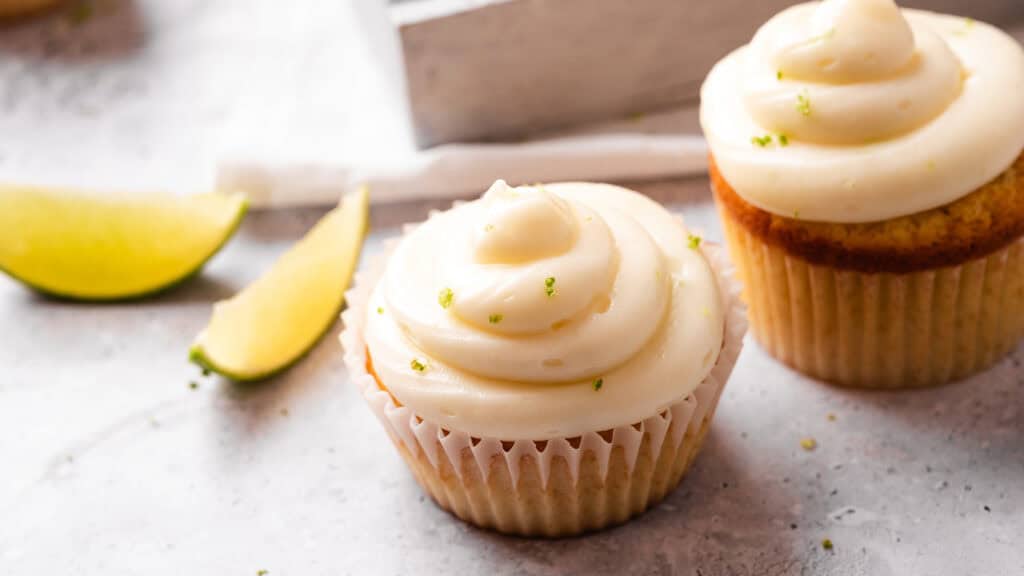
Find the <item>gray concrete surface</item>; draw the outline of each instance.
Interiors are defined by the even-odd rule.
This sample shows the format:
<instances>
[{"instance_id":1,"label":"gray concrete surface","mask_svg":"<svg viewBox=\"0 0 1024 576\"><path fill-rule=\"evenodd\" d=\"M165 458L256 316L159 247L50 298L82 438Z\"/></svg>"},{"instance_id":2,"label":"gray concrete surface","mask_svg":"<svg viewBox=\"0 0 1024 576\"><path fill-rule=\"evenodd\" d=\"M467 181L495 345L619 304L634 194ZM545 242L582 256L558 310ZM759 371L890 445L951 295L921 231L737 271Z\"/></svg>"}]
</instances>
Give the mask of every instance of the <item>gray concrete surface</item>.
<instances>
[{"instance_id":1,"label":"gray concrete surface","mask_svg":"<svg viewBox=\"0 0 1024 576\"><path fill-rule=\"evenodd\" d=\"M253 214L233 241L197 279L165 295L142 303L92 306L46 300L0 278L0 574L5 576L166 574L268 576L369 574L550 575L679 574L693 576L802 575L1008 575L1024 573L1024 424L1024 348L980 378L934 390L900 393L842 391L801 377L771 361L754 345L746 350L724 397L706 446L685 482L663 504L623 527L585 537L550 542L508 538L471 528L441 511L424 496L345 376L335 330L305 361L280 378L253 387L203 377L185 361L187 346L207 319L212 301L229 295L255 277L318 217L316 210ZM704 180L640 186L718 236ZM373 254L403 220L420 218L434 202L377 210L366 254ZM807 452L799 444L812 436L819 447ZM831 552L821 547L825 537L835 544Z\"/></svg>"}]
</instances>

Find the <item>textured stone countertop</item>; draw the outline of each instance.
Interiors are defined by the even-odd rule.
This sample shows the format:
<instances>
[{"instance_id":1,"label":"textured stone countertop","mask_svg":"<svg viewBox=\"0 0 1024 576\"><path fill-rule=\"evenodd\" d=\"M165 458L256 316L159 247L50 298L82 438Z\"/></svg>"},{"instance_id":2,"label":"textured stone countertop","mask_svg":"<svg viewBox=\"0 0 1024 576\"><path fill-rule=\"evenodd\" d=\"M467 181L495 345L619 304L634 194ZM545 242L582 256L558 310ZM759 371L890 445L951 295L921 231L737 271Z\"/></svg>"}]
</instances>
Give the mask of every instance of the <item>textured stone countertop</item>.
<instances>
[{"instance_id":1,"label":"textured stone countertop","mask_svg":"<svg viewBox=\"0 0 1024 576\"><path fill-rule=\"evenodd\" d=\"M207 321L212 302L229 296L256 277L320 216L314 209L251 214L240 232L199 278L159 297L135 304L83 305L41 299L0 275L0 576L143 575L279 576L436 574L547 575L680 574L690 576L807 575L1024 575L1024 347L983 376L941 389L902 393L870 393L837 389L799 377L749 345L724 396L703 452L685 481L664 503L623 527L584 537L549 542L508 538L471 528L438 509L427 499L344 374L336 328L306 360L276 380L248 387L203 377L185 361L188 344ZM193 190L210 185L215 161L231 154L248 157L386 152L396 128L366 110L380 98L370 79L387 85L365 53L333 40L363 35L379 3L308 0L287 14L279 0L98 0L88 23L58 18L0 29L0 176L4 181ZM639 186L718 238L705 180ZM375 208L366 257L380 250L382 240L440 203ZM306 73L318 62L337 72L331 85ZM320 99L312 103L301 87L316 81ZM814 437L818 449L805 452L799 442ZM371 129L376 139L354 138Z\"/></svg>"},{"instance_id":2,"label":"textured stone countertop","mask_svg":"<svg viewBox=\"0 0 1024 576\"><path fill-rule=\"evenodd\" d=\"M319 216L315 210L251 214L239 234L198 278L162 296L141 303L94 306L46 300L0 278L0 574L7 576L106 574L255 576L260 569L272 576L367 574L550 574L819 575L1003 575L1024 573L1024 424L1024 348L979 378L934 390L900 393L870 393L837 389L797 376L749 344L725 393L705 447L687 479L665 502L625 526L590 536L553 541L508 538L471 528L438 509L421 491L344 373L336 328L307 359L282 377L256 386L240 386L202 376L185 361L187 346L207 319L212 301L229 295L255 277ZM685 214L713 238L718 234L704 179L638 187ZM364 253L370 258L402 222L423 217L430 203L373 209L375 230ZM812 436L819 447L805 452L799 443ZM825 537L835 544L830 552L821 547Z\"/></svg>"}]
</instances>

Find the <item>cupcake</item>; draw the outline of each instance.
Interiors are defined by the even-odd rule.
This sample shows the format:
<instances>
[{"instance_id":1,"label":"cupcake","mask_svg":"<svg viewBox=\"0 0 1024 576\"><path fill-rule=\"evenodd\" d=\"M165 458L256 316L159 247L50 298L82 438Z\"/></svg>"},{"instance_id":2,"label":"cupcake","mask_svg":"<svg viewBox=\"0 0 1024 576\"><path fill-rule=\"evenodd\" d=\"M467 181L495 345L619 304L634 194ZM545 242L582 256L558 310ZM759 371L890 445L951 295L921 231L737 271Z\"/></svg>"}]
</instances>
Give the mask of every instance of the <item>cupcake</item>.
<instances>
[{"instance_id":1,"label":"cupcake","mask_svg":"<svg viewBox=\"0 0 1024 576\"><path fill-rule=\"evenodd\" d=\"M828 0L789 7L762 26L750 44L729 54L712 69L702 89L701 122L709 144L711 178L729 249L744 285L754 336L771 355L805 374L842 385L887 388L938 385L979 371L1011 351L1024 333L1024 54L1013 39L992 26L967 19L899 8L890 0Z\"/></svg>"},{"instance_id":2,"label":"cupcake","mask_svg":"<svg viewBox=\"0 0 1024 576\"><path fill-rule=\"evenodd\" d=\"M513 188L498 180L480 200L461 204L407 229L405 235L360 274L349 296L342 339L347 370L421 485L441 507L478 526L521 535L565 536L620 523L662 499L680 480L699 449L741 346L746 321L720 250L688 234L681 221L654 202L625 188L602 184L569 183Z\"/></svg>"}]
</instances>

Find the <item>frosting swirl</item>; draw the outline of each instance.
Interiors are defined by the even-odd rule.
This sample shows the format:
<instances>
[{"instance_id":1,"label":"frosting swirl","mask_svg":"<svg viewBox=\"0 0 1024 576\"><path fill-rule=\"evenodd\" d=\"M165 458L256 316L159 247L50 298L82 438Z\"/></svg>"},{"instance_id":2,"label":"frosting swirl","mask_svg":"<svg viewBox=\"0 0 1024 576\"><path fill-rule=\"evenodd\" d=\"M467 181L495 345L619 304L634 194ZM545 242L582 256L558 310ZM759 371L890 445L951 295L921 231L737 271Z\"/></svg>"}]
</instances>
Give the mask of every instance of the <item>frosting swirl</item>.
<instances>
[{"instance_id":1,"label":"frosting swirl","mask_svg":"<svg viewBox=\"0 0 1024 576\"><path fill-rule=\"evenodd\" d=\"M1024 54L1013 40L993 27L967 20L898 8L892 0L827 0L788 8L762 26L749 44L723 59L710 74L702 90L701 121L719 169L739 195L763 209L788 217L835 222L878 221L922 211L956 200L997 175L1014 161L1024 145L1024 101L1018 97L1024 85Z\"/></svg>"},{"instance_id":2,"label":"frosting swirl","mask_svg":"<svg viewBox=\"0 0 1024 576\"><path fill-rule=\"evenodd\" d=\"M562 184L513 188L498 180L481 199L435 215L405 236L391 255L386 272L371 297L366 337L377 375L394 396L424 417L472 434L507 439L541 439L622 425L649 415L683 397L703 379L714 364L721 345L724 321L714 276L698 250L689 249L682 225L657 204L628 190L606 185Z\"/></svg>"}]
</instances>

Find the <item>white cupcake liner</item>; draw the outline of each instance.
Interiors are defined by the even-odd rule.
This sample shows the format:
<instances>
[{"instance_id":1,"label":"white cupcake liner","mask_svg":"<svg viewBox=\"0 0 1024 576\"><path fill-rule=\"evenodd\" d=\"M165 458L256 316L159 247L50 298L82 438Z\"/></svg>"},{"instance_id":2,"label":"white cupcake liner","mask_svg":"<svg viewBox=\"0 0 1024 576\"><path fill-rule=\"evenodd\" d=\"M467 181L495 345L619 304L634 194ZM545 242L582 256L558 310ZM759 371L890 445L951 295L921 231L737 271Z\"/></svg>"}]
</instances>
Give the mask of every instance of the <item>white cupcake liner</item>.
<instances>
[{"instance_id":1,"label":"white cupcake liner","mask_svg":"<svg viewBox=\"0 0 1024 576\"><path fill-rule=\"evenodd\" d=\"M367 353L363 333L368 300L374 287L383 274L387 260L398 240L387 242L384 254L373 259L357 274L353 287L346 294L347 308L342 315L344 329L340 338L345 351L344 359L349 376L394 442L399 443L415 457L423 453L436 470L441 471L441 458L446 459L461 480L464 473L459 463L467 448L472 453L483 478L488 477L495 456L503 457L514 486L518 483L522 458L531 458L537 463L543 486L547 486L553 461L561 457L567 464L574 483L578 481L580 463L586 453L591 452L599 463L602 478L606 478L613 449L622 447L628 470L632 470L645 435L649 436L653 454L658 454L666 439L678 446L685 436L699 439L702 424L711 417L742 348L743 338L747 328L745 308L740 299L740 287L734 278L734 271L721 247L705 242L700 249L713 267L726 312L723 346L716 364L695 390L680 401L640 422L599 431L591 431L577 437L567 438L510 441L497 438L478 438L457 430L450 430L417 416L410 407L397 405L390 394L379 387L375 378L367 369Z\"/></svg>"},{"instance_id":2,"label":"white cupcake liner","mask_svg":"<svg viewBox=\"0 0 1024 576\"><path fill-rule=\"evenodd\" d=\"M868 273L814 264L750 233L724 206L720 211L727 242L747 289L753 336L770 355L797 370L819 379L845 386L889 389L934 386L962 379L980 371L1007 355L1024 336L1024 237L992 253L959 264L905 273Z\"/></svg>"}]
</instances>

